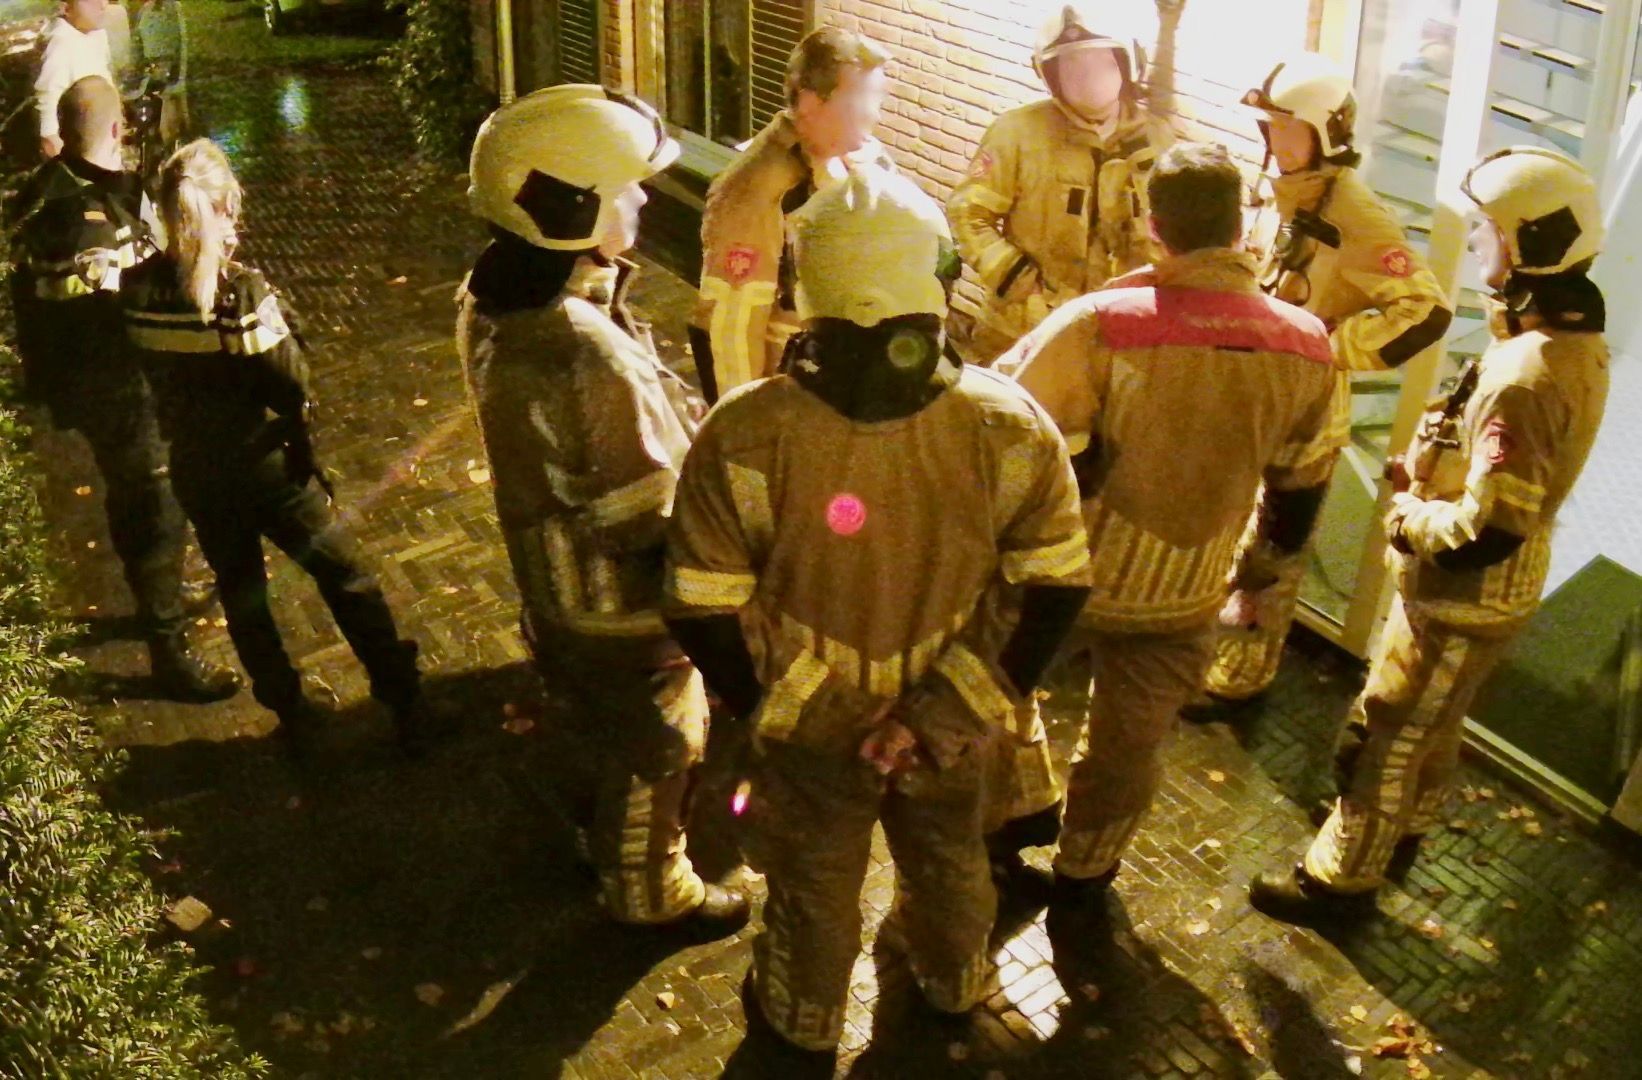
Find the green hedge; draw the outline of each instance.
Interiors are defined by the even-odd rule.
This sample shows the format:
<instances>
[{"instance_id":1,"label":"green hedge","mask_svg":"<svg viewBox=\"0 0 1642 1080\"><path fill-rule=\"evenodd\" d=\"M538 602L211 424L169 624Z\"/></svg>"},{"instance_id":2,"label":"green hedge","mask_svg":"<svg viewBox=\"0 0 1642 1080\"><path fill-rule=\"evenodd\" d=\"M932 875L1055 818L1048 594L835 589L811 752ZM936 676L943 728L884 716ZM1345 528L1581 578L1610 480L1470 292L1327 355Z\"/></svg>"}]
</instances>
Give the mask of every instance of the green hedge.
<instances>
[{"instance_id":1,"label":"green hedge","mask_svg":"<svg viewBox=\"0 0 1642 1080\"><path fill-rule=\"evenodd\" d=\"M0 1076L176 1080L195 1077L235 1078L265 1075L266 1064L239 1051L227 1029L214 1025L192 984L199 971L186 944L158 942L162 900L140 868L152 848L139 823L106 810L95 791L119 769L123 758L102 748L89 720L51 690L74 663L64 652L65 628L51 616L46 545L23 428L15 413L0 405ZM9 399L0 372L0 402ZM0 370L11 358L0 349Z\"/></svg>"},{"instance_id":2,"label":"green hedge","mask_svg":"<svg viewBox=\"0 0 1642 1080\"><path fill-rule=\"evenodd\" d=\"M408 23L405 34L386 57L400 102L410 118L417 143L425 155L440 162L464 162L475 134L490 104L476 85L470 9L467 0L402 0Z\"/></svg>"}]
</instances>

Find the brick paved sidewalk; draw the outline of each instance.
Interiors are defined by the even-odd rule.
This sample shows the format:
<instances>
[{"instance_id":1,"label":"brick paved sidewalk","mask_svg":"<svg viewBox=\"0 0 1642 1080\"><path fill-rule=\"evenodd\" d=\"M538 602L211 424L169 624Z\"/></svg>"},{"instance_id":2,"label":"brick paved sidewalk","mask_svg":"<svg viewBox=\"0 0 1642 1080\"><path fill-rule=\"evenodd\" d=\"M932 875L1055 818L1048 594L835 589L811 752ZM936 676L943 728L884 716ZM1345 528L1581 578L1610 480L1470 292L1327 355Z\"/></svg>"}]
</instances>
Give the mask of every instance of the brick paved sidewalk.
<instances>
[{"instance_id":1,"label":"brick paved sidewalk","mask_svg":"<svg viewBox=\"0 0 1642 1080\"><path fill-rule=\"evenodd\" d=\"M516 630L516 598L451 343L452 290L483 237L462 211L462 179L413 169L410 141L380 73L357 61L375 47L335 40L302 65L247 51L249 4L194 0L193 108L198 121L230 150L247 188L246 257L289 293L314 345L323 455L340 476L339 494L404 624L422 643L434 693L462 710L462 736L429 762L406 764L386 746L387 724L365 697L363 679L308 582L278 554L270 562L276 604L294 658L335 693L335 738L320 767L298 774L267 741L271 720L245 696L219 706L188 709L142 699L142 653L113 616L129 608L92 498L73 494L93 473L77 438L42 435L48 508L76 570L64 602L88 617L88 694L109 739L130 748L131 766L112 798L172 834L154 874L168 893L202 898L220 919L194 935L216 1012L288 1074L359 1077L683 1077L773 1074L743 1043L738 989L749 959L746 934L717 945L691 945L608 926L574 865L562 808L583 777L572 723L543 711ZM1309 832L1301 807L1361 671L1322 647L1293 649L1271 699L1235 724L1186 729L1168 753L1168 782L1116 886L1126 916L1104 937L1031 911L1007 912L998 938L1004 988L958 1029L923 1014L902 961L868 952L857 969L842 1070L860 1076L1415 1076L1634 1077L1642 1047L1641 1001L1631 988L1642 965L1642 888L1635 869L1497 781L1468 770L1453 819L1371 927L1332 942L1250 912L1243 892L1253 872L1295 854ZM734 865L732 828L722 811L735 747L717 746L696 835L698 861L716 871ZM691 289L656 270L639 291L675 363ZM1372 1052L1400 1014L1433 1040L1416 1063ZM881 844L865 894L869 944L894 884ZM450 1033L491 987L513 985L498 1007L468 1030ZM1070 747L1073 723L1063 695L1050 703L1057 746ZM197 632L215 655L232 656L212 611Z\"/></svg>"}]
</instances>

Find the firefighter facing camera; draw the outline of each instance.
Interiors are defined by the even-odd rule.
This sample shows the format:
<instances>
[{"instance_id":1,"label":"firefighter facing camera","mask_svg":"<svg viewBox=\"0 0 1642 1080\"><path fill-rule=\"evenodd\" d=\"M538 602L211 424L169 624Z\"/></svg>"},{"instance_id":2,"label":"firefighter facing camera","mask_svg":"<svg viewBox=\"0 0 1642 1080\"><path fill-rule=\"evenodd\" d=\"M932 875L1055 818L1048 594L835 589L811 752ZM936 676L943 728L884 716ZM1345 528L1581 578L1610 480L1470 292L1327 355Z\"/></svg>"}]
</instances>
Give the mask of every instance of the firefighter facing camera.
<instances>
[{"instance_id":1,"label":"firefighter facing camera","mask_svg":"<svg viewBox=\"0 0 1642 1080\"><path fill-rule=\"evenodd\" d=\"M1450 304L1421 255L1410 246L1395 212L1359 177L1355 144L1356 101L1349 79L1326 58L1306 52L1277 63L1260 86L1247 91L1243 103L1255 111L1275 177L1270 180L1280 224L1261 276L1262 289L1319 317L1330 332L1331 357L1338 374L1333 422L1344 434L1351 425L1351 374L1394 370L1440 340L1451 322ZM1205 686L1208 696L1223 702L1246 702L1264 693L1276 677L1286 638L1294 620L1308 555L1303 549L1280 559L1266 554L1274 578L1258 590L1234 588L1222 613L1223 630ZM1200 705L1188 714L1203 719L1216 713ZM1252 522L1244 543L1254 542L1257 524Z\"/></svg>"}]
</instances>

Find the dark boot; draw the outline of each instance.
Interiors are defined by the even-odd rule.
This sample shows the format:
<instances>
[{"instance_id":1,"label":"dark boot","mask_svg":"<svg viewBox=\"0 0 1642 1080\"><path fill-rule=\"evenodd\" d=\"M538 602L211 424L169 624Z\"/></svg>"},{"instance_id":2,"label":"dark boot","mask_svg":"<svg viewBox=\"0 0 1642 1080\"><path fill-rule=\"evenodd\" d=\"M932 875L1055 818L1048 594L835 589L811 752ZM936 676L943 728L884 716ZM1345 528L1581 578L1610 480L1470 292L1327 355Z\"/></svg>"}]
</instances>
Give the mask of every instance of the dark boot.
<instances>
[{"instance_id":1,"label":"dark boot","mask_svg":"<svg viewBox=\"0 0 1642 1080\"><path fill-rule=\"evenodd\" d=\"M995 877L1005 878L1020 872L1024 864L1021 855L1022 849L1054 844L1059 837L1064 799L1040 811L1010 821L985 837L988 854Z\"/></svg>"},{"instance_id":2,"label":"dark boot","mask_svg":"<svg viewBox=\"0 0 1642 1080\"><path fill-rule=\"evenodd\" d=\"M661 928L693 942L707 942L730 936L744 927L750 918L751 903L749 897L741 890L706 882L704 898L698 906L670 922L661 924Z\"/></svg>"},{"instance_id":3,"label":"dark boot","mask_svg":"<svg viewBox=\"0 0 1642 1080\"><path fill-rule=\"evenodd\" d=\"M295 699L290 704L273 709L280 722L276 734L293 756L301 762L313 759L325 732L326 720L324 713L304 696Z\"/></svg>"},{"instance_id":4,"label":"dark boot","mask_svg":"<svg viewBox=\"0 0 1642 1080\"><path fill-rule=\"evenodd\" d=\"M1121 865L1117 864L1103 874L1090 878L1075 878L1058 872L1054 874L1051 904L1056 907L1094 911L1103 909Z\"/></svg>"},{"instance_id":5,"label":"dark boot","mask_svg":"<svg viewBox=\"0 0 1642 1080\"><path fill-rule=\"evenodd\" d=\"M453 719L449 713L429 703L425 696L418 693L407 702L390 708L398 744L407 755L414 758L425 756L435 743L452 733Z\"/></svg>"},{"instance_id":6,"label":"dark boot","mask_svg":"<svg viewBox=\"0 0 1642 1080\"><path fill-rule=\"evenodd\" d=\"M1343 893L1332 890L1314 879L1300 863L1286 870L1264 872L1250 884L1251 905L1271 917L1299 925L1324 925L1354 922L1374 915L1377 909L1375 892Z\"/></svg>"},{"instance_id":7,"label":"dark boot","mask_svg":"<svg viewBox=\"0 0 1642 1080\"><path fill-rule=\"evenodd\" d=\"M152 678L162 695L173 700L195 703L205 703L226 700L239 692L242 683L234 670L207 662L191 649L184 632L153 636L148 642Z\"/></svg>"}]
</instances>

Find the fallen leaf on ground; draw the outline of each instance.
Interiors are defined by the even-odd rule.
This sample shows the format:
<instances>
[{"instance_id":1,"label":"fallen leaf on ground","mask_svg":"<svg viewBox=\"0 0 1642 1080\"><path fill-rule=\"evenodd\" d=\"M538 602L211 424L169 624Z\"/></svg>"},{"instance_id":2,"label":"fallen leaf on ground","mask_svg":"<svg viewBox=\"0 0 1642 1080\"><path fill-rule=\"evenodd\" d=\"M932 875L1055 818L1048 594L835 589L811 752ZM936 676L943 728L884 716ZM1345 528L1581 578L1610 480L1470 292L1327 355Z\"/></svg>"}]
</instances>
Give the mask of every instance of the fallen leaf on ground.
<instances>
[{"instance_id":1,"label":"fallen leaf on ground","mask_svg":"<svg viewBox=\"0 0 1642 1080\"><path fill-rule=\"evenodd\" d=\"M656 996L656 1003L662 1010L669 1010L673 1008L677 1000L676 995L670 991L661 991Z\"/></svg>"},{"instance_id":2,"label":"fallen leaf on ground","mask_svg":"<svg viewBox=\"0 0 1642 1080\"><path fill-rule=\"evenodd\" d=\"M1210 924L1206 921L1199 920L1188 925L1186 930L1193 936L1202 936L1208 933L1211 928Z\"/></svg>"},{"instance_id":3,"label":"fallen leaf on ground","mask_svg":"<svg viewBox=\"0 0 1642 1080\"><path fill-rule=\"evenodd\" d=\"M412 400L411 404L415 407L419 408L424 407L428 404L428 400L426 398L418 396Z\"/></svg>"},{"instance_id":4,"label":"fallen leaf on ground","mask_svg":"<svg viewBox=\"0 0 1642 1080\"><path fill-rule=\"evenodd\" d=\"M1458 1013L1469 1014L1475 1005L1476 995L1460 992L1455 995L1452 1002L1454 1008Z\"/></svg>"},{"instance_id":5,"label":"fallen leaf on ground","mask_svg":"<svg viewBox=\"0 0 1642 1080\"><path fill-rule=\"evenodd\" d=\"M1222 846L1222 842L1216 838L1208 838L1203 842L1203 846L1212 850L1218 849Z\"/></svg>"},{"instance_id":6,"label":"fallen leaf on ground","mask_svg":"<svg viewBox=\"0 0 1642 1080\"><path fill-rule=\"evenodd\" d=\"M475 484L484 484L489 482L491 478L491 473L488 468L478 467L469 469L467 474L471 482Z\"/></svg>"},{"instance_id":7,"label":"fallen leaf on ground","mask_svg":"<svg viewBox=\"0 0 1642 1080\"><path fill-rule=\"evenodd\" d=\"M417 985L414 992L419 1001L428 1006L437 1006L442 1000L445 995L445 990L439 984L428 982Z\"/></svg>"},{"instance_id":8,"label":"fallen leaf on ground","mask_svg":"<svg viewBox=\"0 0 1642 1080\"><path fill-rule=\"evenodd\" d=\"M280 1012L273 1015L270 1019L270 1025L278 1037L287 1037L301 1033L306 1029L303 1021L290 1012Z\"/></svg>"},{"instance_id":9,"label":"fallen leaf on ground","mask_svg":"<svg viewBox=\"0 0 1642 1080\"><path fill-rule=\"evenodd\" d=\"M388 280L388 284L393 285L401 285L406 283L408 279L406 275L400 275Z\"/></svg>"},{"instance_id":10,"label":"fallen leaf on ground","mask_svg":"<svg viewBox=\"0 0 1642 1080\"><path fill-rule=\"evenodd\" d=\"M1596 917L1606 915L1609 909L1609 906L1606 901L1599 900L1589 905L1585 909L1585 914L1589 917Z\"/></svg>"},{"instance_id":11,"label":"fallen leaf on ground","mask_svg":"<svg viewBox=\"0 0 1642 1080\"><path fill-rule=\"evenodd\" d=\"M1543 827L1539 821L1529 821L1524 827L1525 834L1531 837L1538 837L1543 835Z\"/></svg>"},{"instance_id":12,"label":"fallen leaf on ground","mask_svg":"<svg viewBox=\"0 0 1642 1080\"><path fill-rule=\"evenodd\" d=\"M1358 1021L1365 1021L1369 1014L1367 1009L1361 1005L1354 1005L1349 1010L1351 1017Z\"/></svg>"},{"instance_id":13,"label":"fallen leaf on ground","mask_svg":"<svg viewBox=\"0 0 1642 1080\"><path fill-rule=\"evenodd\" d=\"M1428 919L1420 923L1416 928L1416 932L1428 940L1440 940L1445 934L1444 928L1434 920Z\"/></svg>"},{"instance_id":14,"label":"fallen leaf on ground","mask_svg":"<svg viewBox=\"0 0 1642 1080\"><path fill-rule=\"evenodd\" d=\"M473 1008L464 1016L443 1033L443 1037L449 1037L476 1026L490 1016L502 1001L526 976L528 969L524 969L507 978L494 983L487 987Z\"/></svg>"},{"instance_id":15,"label":"fallen leaf on ground","mask_svg":"<svg viewBox=\"0 0 1642 1080\"><path fill-rule=\"evenodd\" d=\"M1207 774L1209 780L1214 783L1223 783L1226 778L1226 774L1220 770L1209 770Z\"/></svg>"},{"instance_id":16,"label":"fallen leaf on ground","mask_svg":"<svg viewBox=\"0 0 1642 1080\"><path fill-rule=\"evenodd\" d=\"M89 549L94 549L98 546L97 541L93 540L87 542L85 546Z\"/></svg>"},{"instance_id":17,"label":"fallen leaf on ground","mask_svg":"<svg viewBox=\"0 0 1642 1080\"><path fill-rule=\"evenodd\" d=\"M168 905L165 912L166 919L184 933L196 930L212 917L211 909L201 901L191 895L177 900Z\"/></svg>"},{"instance_id":18,"label":"fallen leaf on ground","mask_svg":"<svg viewBox=\"0 0 1642 1080\"><path fill-rule=\"evenodd\" d=\"M534 730L536 725L533 719L521 716L506 721L501 726L504 731L514 735L524 735Z\"/></svg>"},{"instance_id":19,"label":"fallen leaf on ground","mask_svg":"<svg viewBox=\"0 0 1642 1080\"><path fill-rule=\"evenodd\" d=\"M1495 950L1497 946L1496 942L1492 939L1486 936L1478 937L1478 943L1485 949L1491 951Z\"/></svg>"},{"instance_id":20,"label":"fallen leaf on ground","mask_svg":"<svg viewBox=\"0 0 1642 1080\"><path fill-rule=\"evenodd\" d=\"M1502 906L1505 910L1512 911L1518 911L1520 908L1520 903L1513 898L1505 898L1502 902Z\"/></svg>"},{"instance_id":21,"label":"fallen leaf on ground","mask_svg":"<svg viewBox=\"0 0 1642 1080\"><path fill-rule=\"evenodd\" d=\"M93 491L92 487L83 485L75 488L73 493L78 496L87 496L91 495Z\"/></svg>"}]
</instances>

